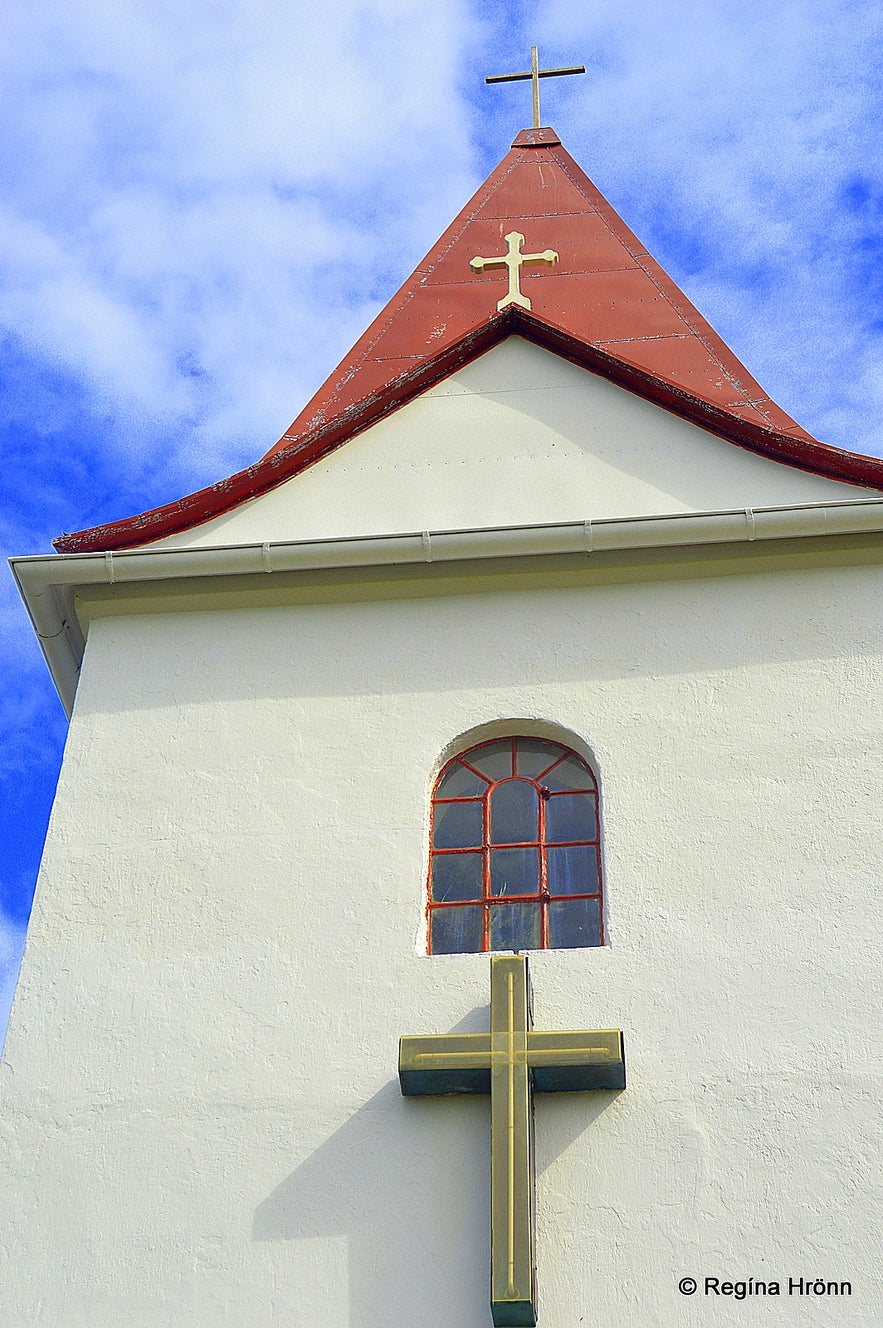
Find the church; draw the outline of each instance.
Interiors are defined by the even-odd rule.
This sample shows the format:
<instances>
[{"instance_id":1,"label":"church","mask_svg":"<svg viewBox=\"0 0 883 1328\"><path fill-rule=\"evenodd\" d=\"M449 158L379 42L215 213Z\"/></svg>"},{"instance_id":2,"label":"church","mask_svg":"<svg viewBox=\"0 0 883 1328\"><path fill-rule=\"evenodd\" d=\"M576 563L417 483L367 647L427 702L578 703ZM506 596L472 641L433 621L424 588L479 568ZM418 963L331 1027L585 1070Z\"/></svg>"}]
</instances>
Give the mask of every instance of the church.
<instances>
[{"instance_id":1,"label":"church","mask_svg":"<svg viewBox=\"0 0 883 1328\"><path fill-rule=\"evenodd\" d=\"M735 1325L879 1324L879 955L883 462L819 443L769 398L537 116L285 434L249 468L164 507L56 540L56 554L12 560L14 573L71 724L0 1074L4 1182L2 1303L4 1328L411 1328Z\"/></svg>"}]
</instances>

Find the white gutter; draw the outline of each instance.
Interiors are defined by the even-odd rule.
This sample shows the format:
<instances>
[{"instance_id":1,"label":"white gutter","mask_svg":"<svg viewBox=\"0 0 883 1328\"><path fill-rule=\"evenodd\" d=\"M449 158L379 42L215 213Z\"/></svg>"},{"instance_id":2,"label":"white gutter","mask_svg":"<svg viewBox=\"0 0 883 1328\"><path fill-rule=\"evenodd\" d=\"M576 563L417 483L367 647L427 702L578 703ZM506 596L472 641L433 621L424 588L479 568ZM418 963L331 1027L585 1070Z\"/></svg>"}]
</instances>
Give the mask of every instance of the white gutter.
<instances>
[{"instance_id":1,"label":"white gutter","mask_svg":"<svg viewBox=\"0 0 883 1328\"><path fill-rule=\"evenodd\" d=\"M550 556L821 537L883 532L883 498L830 503L754 508L540 525L486 528L321 540L286 541L187 549L139 549L110 552L13 558L9 562L66 711L70 714L84 645L84 637L72 597L76 588L112 584L125 585L178 579L296 572Z\"/></svg>"}]
</instances>

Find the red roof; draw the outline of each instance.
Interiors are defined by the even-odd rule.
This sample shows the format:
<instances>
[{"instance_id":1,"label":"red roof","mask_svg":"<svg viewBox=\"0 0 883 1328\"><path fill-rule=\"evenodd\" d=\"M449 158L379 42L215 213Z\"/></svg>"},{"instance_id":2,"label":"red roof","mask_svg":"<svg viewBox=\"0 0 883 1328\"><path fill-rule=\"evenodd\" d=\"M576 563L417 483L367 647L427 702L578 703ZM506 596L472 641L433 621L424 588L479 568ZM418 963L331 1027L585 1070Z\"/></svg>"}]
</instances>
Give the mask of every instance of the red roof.
<instances>
[{"instance_id":1,"label":"red roof","mask_svg":"<svg viewBox=\"0 0 883 1328\"><path fill-rule=\"evenodd\" d=\"M253 466L189 497L144 514L55 540L60 552L105 550L142 544L196 526L285 481L506 336L517 333L624 386L728 440L789 465L862 486L883 489L883 461L819 444L774 403L636 238L562 146L553 129L522 130L501 163L278 442ZM507 290L507 273L498 267L476 272L469 267L472 258L502 256L509 231L523 233L525 254L555 249L558 263L525 265L520 272L521 291L532 302L530 313L515 304L496 311Z\"/></svg>"}]
</instances>

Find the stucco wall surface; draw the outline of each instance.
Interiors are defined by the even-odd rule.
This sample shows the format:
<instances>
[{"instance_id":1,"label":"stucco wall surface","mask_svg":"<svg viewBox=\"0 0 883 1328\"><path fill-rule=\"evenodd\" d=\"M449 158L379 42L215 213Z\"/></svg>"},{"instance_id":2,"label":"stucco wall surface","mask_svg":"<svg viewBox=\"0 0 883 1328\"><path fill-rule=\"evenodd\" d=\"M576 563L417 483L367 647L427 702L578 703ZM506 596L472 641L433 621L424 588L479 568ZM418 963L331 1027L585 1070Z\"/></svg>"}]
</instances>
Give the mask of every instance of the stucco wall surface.
<instances>
[{"instance_id":1,"label":"stucco wall surface","mask_svg":"<svg viewBox=\"0 0 883 1328\"><path fill-rule=\"evenodd\" d=\"M594 756L602 791L609 946L531 957L537 1028L623 1028L630 1079L625 1092L537 1098L540 1326L865 1325L879 1324L879 851L881 712L879 613L873 572L847 569L740 578L104 620L93 624L0 1076L3 1189L0 1252L4 1328L341 1328L488 1326L489 1117L486 1099L402 1100L395 1075L399 1035L486 1029L490 966L485 956L424 956L422 920L429 792L451 743L505 730L574 736ZM779 1281L779 1300L705 1296L704 1277ZM851 1298L788 1294L789 1279L850 1281ZM696 1296L678 1293L684 1276L700 1279Z\"/></svg>"},{"instance_id":2,"label":"stucco wall surface","mask_svg":"<svg viewBox=\"0 0 883 1328\"><path fill-rule=\"evenodd\" d=\"M877 492L813 475L760 456L724 440L519 337L511 337L278 488L188 532L157 541L150 547L169 548L260 541L306 539L638 516L794 503L842 501L879 496Z\"/></svg>"}]
</instances>

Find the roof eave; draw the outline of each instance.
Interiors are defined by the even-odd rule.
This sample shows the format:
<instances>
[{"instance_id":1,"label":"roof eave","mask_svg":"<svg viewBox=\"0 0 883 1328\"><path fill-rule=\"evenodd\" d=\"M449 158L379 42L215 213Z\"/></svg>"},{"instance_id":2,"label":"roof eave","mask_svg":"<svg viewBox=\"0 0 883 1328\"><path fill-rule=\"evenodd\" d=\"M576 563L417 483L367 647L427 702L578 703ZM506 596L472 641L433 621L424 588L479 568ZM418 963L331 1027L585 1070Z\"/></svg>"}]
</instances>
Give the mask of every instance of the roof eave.
<instances>
[{"instance_id":1,"label":"roof eave","mask_svg":"<svg viewBox=\"0 0 883 1328\"><path fill-rule=\"evenodd\" d=\"M71 713L89 624L86 597L97 589L110 596L103 609L127 614L152 607L144 597L151 586L162 588L171 608L217 607L216 600L201 600L222 577L248 586L247 604L269 592L272 599L274 576L355 575L362 595L365 575L400 578L407 566L429 576L444 568L468 581L478 567L516 570L528 560L534 573L547 561L556 585L562 584L555 570L561 557L575 559L581 576L603 575L606 559L615 558L636 577L646 576L649 560L654 577L674 555L670 574L708 575L733 573L731 559L722 573L710 551L730 551L745 571L769 569L756 555L783 556L808 567L812 549L825 565L879 559L883 550L883 499L856 500L525 526L422 532L341 539L289 541L189 549L127 549L117 554L105 549L65 556L34 556L10 559L11 568L67 714ZM236 598L225 591L223 607L236 607Z\"/></svg>"}]
</instances>

